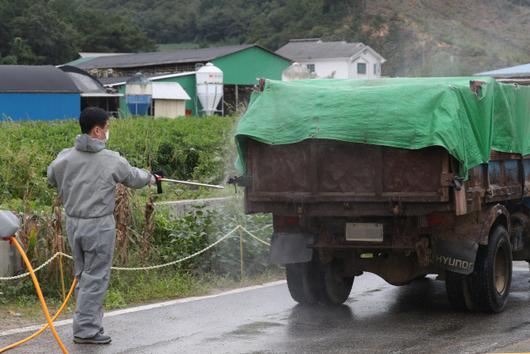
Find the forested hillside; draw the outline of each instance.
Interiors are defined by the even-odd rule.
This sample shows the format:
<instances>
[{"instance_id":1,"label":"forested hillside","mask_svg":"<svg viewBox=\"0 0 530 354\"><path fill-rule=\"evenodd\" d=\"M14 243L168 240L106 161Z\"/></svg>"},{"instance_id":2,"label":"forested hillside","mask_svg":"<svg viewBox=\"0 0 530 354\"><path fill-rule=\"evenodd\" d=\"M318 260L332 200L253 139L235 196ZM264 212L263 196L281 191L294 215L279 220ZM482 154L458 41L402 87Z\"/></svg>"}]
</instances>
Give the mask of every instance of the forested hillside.
<instances>
[{"instance_id":1,"label":"forested hillside","mask_svg":"<svg viewBox=\"0 0 530 354\"><path fill-rule=\"evenodd\" d=\"M124 52L148 50L152 50L156 48L153 41L149 40L132 17L121 11L107 11L103 9L96 9L82 2L67 0L0 0L0 64L60 64L78 57L78 51L101 51Z\"/></svg>"},{"instance_id":2,"label":"forested hillside","mask_svg":"<svg viewBox=\"0 0 530 354\"><path fill-rule=\"evenodd\" d=\"M175 47L189 47L244 43L258 43L274 50L291 38L321 37L326 40L363 41L382 53L387 60L383 69L385 75L460 75L503 66L530 62L530 0L269 0L32 0L0 0L0 54L2 62L33 63L60 63L76 58L76 51L105 51L126 52L154 50L155 44L176 43Z\"/></svg>"}]
</instances>

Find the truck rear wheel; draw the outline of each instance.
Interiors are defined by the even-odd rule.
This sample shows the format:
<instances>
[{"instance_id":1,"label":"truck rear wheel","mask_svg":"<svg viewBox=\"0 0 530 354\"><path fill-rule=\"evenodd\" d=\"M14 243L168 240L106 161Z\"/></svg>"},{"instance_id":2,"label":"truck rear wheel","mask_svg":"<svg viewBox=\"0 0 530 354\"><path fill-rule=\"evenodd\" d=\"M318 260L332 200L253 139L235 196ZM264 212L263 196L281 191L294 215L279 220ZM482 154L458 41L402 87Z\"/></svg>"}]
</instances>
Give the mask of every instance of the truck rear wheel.
<instances>
[{"instance_id":1,"label":"truck rear wheel","mask_svg":"<svg viewBox=\"0 0 530 354\"><path fill-rule=\"evenodd\" d=\"M316 304L319 300L319 294L320 292L318 287L320 282L318 265L313 261L311 262L286 264L286 276L288 288L292 298L297 302L301 304Z\"/></svg>"},{"instance_id":2,"label":"truck rear wheel","mask_svg":"<svg viewBox=\"0 0 530 354\"><path fill-rule=\"evenodd\" d=\"M350 294L354 280L354 276L344 276L342 273L341 261L336 259L329 264L323 266L323 284L324 284L321 301L325 303L333 305L339 305L345 302L348 298Z\"/></svg>"},{"instance_id":3,"label":"truck rear wheel","mask_svg":"<svg viewBox=\"0 0 530 354\"><path fill-rule=\"evenodd\" d=\"M487 246L480 246L478 250L476 259L475 270L471 277L472 292L474 296L474 301L482 311L494 313L501 312L504 308L506 304L510 288L512 276L512 252L508 232L502 225L497 225L491 234Z\"/></svg>"}]
</instances>

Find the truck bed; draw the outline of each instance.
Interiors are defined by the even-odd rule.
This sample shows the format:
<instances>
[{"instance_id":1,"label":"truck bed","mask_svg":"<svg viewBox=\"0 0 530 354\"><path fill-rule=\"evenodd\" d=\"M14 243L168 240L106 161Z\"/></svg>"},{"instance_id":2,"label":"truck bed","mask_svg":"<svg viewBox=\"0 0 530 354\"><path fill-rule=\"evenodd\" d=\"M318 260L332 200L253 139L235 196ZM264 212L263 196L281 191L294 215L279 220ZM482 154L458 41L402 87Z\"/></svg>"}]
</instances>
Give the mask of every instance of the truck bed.
<instances>
[{"instance_id":1,"label":"truck bed","mask_svg":"<svg viewBox=\"0 0 530 354\"><path fill-rule=\"evenodd\" d=\"M471 170L469 180L460 188L454 188L454 168L456 164L446 150L440 147L432 147L416 150L411 150L327 140L313 139L294 144L268 145L252 140L247 141L245 154L247 163L246 200L247 212L268 212L293 214L303 212L310 215L386 215L392 212L392 205L406 205L408 214L423 214L435 211L446 211L460 208L460 214L479 209L483 203L519 199L528 194L528 188L524 188L523 180L530 181L530 160L524 159L518 155L493 153L491 163L478 166Z\"/></svg>"}]
</instances>

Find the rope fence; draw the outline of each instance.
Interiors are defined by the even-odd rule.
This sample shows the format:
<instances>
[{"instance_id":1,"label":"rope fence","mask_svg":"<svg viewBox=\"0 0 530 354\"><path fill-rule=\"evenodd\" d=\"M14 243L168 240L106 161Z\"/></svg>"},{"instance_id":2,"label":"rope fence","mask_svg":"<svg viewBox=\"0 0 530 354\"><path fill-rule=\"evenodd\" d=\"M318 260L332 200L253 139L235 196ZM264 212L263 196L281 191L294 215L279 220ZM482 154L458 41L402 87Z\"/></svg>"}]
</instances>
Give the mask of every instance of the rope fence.
<instances>
[{"instance_id":1,"label":"rope fence","mask_svg":"<svg viewBox=\"0 0 530 354\"><path fill-rule=\"evenodd\" d=\"M217 240L206 247L192 254L176 260L166 263L156 265L141 267L118 267L114 266L110 268L113 270L120 271L147 271L171 266L185 261L195 257L203 253L216 246L227 239L234 236L237 231L242 231L253 239L266 246L270 246L269 242L265 241L258 237L241 225L237 225L235 228ZM60 256L73 260L72 256L62 252L56 252L53 256L36 268L34 270L35 273L46 267L56 258ZM7 277L0 277L0 281L5 281L21 279L30 276L29 271L15 276ZM240 233L239 236L242 240L242 236Z\"/></svg>"}]
</instances>

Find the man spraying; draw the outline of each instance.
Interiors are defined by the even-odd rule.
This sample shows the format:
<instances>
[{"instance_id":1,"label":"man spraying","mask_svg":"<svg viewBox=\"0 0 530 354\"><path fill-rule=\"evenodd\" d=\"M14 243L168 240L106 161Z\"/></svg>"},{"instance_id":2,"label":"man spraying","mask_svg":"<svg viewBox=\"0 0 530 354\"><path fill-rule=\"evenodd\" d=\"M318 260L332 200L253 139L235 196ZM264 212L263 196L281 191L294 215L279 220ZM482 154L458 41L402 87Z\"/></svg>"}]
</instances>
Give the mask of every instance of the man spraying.
<instances>
[{"instance_id":1,"label":"man spraying","mask_svg":"<svg viewBox=\"0 0 530 354\"><path fill-rule=\"evenodd\" d=\"M74 147L62 151L47 169L48 182L57 189L65 207L68 242L73 253L75 274L79 281L76 291L77 302L73 322L74 343L106 344L111 342L111 337L104 334L102 324L104 299L108 286L116 236L114 215L116 185L120 183L132 188L140 188L156 182L155 176L146 171L133 167L116 152L105 149L105 145L109 137L109 116L104 110L94 107L88 107L82 111L79 120L82 134L77 136Z\"/></svg>"}]
</instances>

